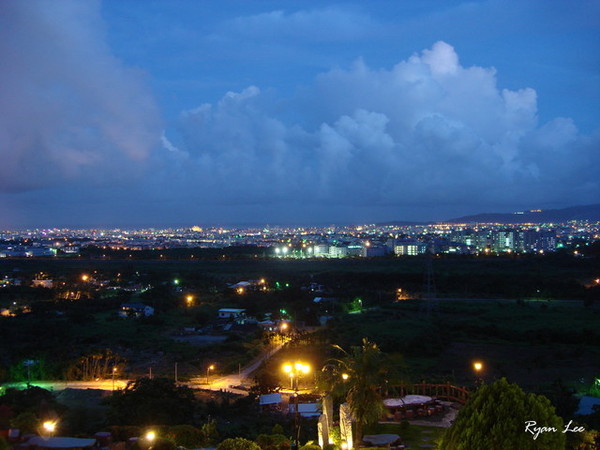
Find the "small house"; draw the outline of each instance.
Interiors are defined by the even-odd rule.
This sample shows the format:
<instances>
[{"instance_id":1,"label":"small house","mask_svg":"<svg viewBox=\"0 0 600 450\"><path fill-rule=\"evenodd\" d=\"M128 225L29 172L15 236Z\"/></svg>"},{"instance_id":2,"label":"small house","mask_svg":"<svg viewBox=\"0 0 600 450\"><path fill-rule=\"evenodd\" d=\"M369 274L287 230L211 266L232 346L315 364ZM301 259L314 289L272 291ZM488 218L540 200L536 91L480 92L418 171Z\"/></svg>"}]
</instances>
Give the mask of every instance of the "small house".
<instances>
[{"instance_id":1,"label":"small house","mask_svg":"<svg viewBox=\"0 0 600 450\"><path fill-rule=\"evenodd\" d=\"M120 317L125 317L123 318L132 317L136 318L141 317L148 317L154 315L154 308L150 306L146 305L142 303L126 303L121 305L118 313Z\"/></svg>"}]
</instances>

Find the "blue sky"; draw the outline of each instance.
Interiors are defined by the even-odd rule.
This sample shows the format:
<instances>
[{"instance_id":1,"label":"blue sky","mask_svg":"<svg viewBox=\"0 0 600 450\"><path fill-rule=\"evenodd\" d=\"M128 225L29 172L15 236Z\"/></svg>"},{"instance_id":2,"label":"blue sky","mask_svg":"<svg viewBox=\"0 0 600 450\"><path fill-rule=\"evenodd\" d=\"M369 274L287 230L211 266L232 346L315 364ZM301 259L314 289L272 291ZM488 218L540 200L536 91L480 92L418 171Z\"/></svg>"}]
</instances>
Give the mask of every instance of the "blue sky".
<instances>
[{"instance_id":1,"label":"blue sky","mask_svg":"<svg viewBox=\"0 0 600 450\"><path fill-rule=\"evenodd\" d=\"M478 212L560 207L598 202L600 190L596 167L600 161L600 1L401 1L352 2L290 1L26 1L7 0L0 5L0 125L0 228L71 226L173 226L197 224L370 222L392 220L437 220Z\"/></svg>"}]
</instances>

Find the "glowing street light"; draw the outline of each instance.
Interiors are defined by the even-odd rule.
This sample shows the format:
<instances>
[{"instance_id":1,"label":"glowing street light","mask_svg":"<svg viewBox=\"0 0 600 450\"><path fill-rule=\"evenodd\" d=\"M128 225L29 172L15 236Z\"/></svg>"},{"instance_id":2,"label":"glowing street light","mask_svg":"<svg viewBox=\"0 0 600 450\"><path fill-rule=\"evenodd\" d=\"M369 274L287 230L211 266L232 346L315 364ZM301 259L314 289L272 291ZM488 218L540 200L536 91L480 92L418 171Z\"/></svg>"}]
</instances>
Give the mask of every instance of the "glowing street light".
<instances>
[{"instance_id":1,"label":"glowing street light","mask_svg":"<svg viewBox=\"0 0 600 450\"><path fill-rule=\"evenodd\" d=\"M150 431L147 431L144 437L145 437L145 439L151 443L155 441L156 437L156 432L152 430L148 430Z\"/></svg>"},{"instance_id":2,"label":"glowing street light","mask_svg":"<svg viewBox=\"0 0 600 450\"><path fill-rule=\"evenodd\" d=\"M187 295L185 299L186 301L187 306L189 307L193 306L193 303L194 299L193 295Z\"/></svg>"},{"instance_id":3,"label":"glowing street light","mask_svg":"<svg viewBox=\"0 0 600 450\"><path fill-rule=\"evenodd\" d=\"M342 373L341 378L342 376L343 381L347 381L349 379L349 375L346 373Z\"/></svg>"},{"instance_id":4,"label":"glowing street light","mask_svg":"<svg viewBox=\"0 0 600 450\"><path fill-rule=\"evenodd\" d=\"M45 432L49 433L50 435L54 433L56 430L56 425L57 425L56 421L44 421L42 425L43 428Z\"/></svg>"},{"instance_id":5,"label":"glowing street light","mask_svg":"<svg viewBox=\"0 0 600 450\"><path fill-rule=\"evenodd\" d=\"M84 275L81 275L81 279L84 283L85 282L89 281L90 276L86 274L82 274Z\"/></svg>"},{"instance_id":6,"label":"glowing street light","mask_svg":"<svg viewBox=\"0 0 600 450\"><path fill-rule=\"evenodd\" d=\"M483 364L480 362L478 361L473 363L473 367L476 372L476 373L480 373L480 372L483 368Z\"/></svg>"},{"instance_id":7,"label":"glowing street light","mask_svg":"<svg viewBox=\"0 0 600 450\"><path fill-rule=\"evenodd\" d=\"M207 367L206 375L207 383L208 385L209 383L209 372L215 369L215 365L213 364L212 364Z\"/></svg>"}]
</instances>

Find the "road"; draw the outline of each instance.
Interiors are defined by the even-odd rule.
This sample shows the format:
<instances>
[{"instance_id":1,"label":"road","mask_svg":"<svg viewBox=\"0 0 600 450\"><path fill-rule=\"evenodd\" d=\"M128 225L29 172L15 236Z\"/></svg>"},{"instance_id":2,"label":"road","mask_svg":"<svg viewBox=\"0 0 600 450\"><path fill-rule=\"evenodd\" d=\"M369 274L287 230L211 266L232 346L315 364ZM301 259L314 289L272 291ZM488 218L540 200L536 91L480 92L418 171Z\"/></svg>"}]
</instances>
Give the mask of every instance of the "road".
<instances>
[{"instance_id":1,"label":"road","mask_svg":"<svg viewBox=\"0 0 600 450\"><path fill-rule=\"evenodd\" d=\"M219 377L209 378L209 383L207 384L206 377L197 377L192 379L187 385L191 387L213 390L221 390L244 395L248 394L247 390L238 389L231 386L239 386L243 384L244 380L248 379L253 372L260 367L263 362L270 358L282 348L286 343L276 344L276 345L263 353L257 358L237 373Z\"/></svg>"},{"instance_id":2,"label":"road","mask_svg":"<svg viewBox=\"0 0 600 450\"><path fill-rule=\"evenodd\" d=\"M284 343L273 346L237 373L224 376L211 378L209 384L206 383L206 377L201 377L193 378L190 382L178 384L186 385L192 388L199 388L218 391L221 390L244 395L249 395L246 390L233 388L230 386L239 386L266 360L271 357L283 347ZM93 381L33 381L31 385L54 391L64 390L68 388L75 389L96 389L108 391L124 389L131 380L114 378L114 386L112 378ZM12 387L25 388L28 383L7 383L2 386L6 388Z\"/></svg>"},{"instance_id":3,"label":"road","mask_svg":"<svg viewBox=\"0 0 600 450\"><path fill-rule=\"evenodd\" d=\"M88 381L34 381L30 383L33 386L41 387L41 388L53 391L62 390L69 388L74 389L97 389L111 391L113 390L113 383L112 379L102 379L104 380ZM114 390L126 388L127 383L131 380L116 379L115 377L114 384ZM20 382L22 383L9 383L3 384L3 388L13 387L22 388L26 387L27 383Z\"/></svg>"}]
</instances>

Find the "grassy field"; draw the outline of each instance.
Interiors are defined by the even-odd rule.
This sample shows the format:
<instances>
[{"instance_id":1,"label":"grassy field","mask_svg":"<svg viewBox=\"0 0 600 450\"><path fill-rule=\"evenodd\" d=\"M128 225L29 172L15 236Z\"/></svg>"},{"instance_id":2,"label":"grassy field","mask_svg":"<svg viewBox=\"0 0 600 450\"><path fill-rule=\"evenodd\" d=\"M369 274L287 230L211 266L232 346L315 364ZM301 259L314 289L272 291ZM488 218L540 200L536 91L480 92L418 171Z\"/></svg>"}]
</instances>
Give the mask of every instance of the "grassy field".
<instances>
[{"instance_id":1,"label":"grassy field","mask_svg":"<svg viewBox=\"0 0 600 450\"><path fill-rule=\"evenodd\" d=\"M299 288L311 282L323 283L330 291L327 295L340 298L343 303L360 296L366 309L362 314L345 315L343 305L335 311L338 315L320 342L319 352L332 344L357 345L362 337L368 337L379 344L384 351L404 355L409 375L416 380L425 377L433 381L474 382L469 363L476 358L486 361L486 377L507 376L526 385L539 386L559 380L583 385L600 373L599 309L582 307L582 302L521 301L525 299L592 299L598 295L599 288L585 289L584 283L599 276L597 260L556 254L548 256L476 257L440 257L433 260L434 279L440 300L429 314L419 300L392 304L397 286L419 296L423 288L426 259L421 257L331 260L283 260L258 257L175 260L26 259L0 260L0 273L29 275L43 270L55 277L76 277L82 273L97 270L108 277L117 273L136 274L161 289L143 294L138 298L161 309L155 318L139 321L124 321L116 318L114 309L122 299L101 296L82 305L50 303L45 314L5 321L0 329L1 342L11 343L5 354L25 355L31 359L43 351L62 361L85 349L111 347L128 354L134 370L144 372L149 362L170 372L174 361L180 362L181 374L192 373L215 356L226 361L222 370L229 370L253 357L260 348L259 340L229 336L223 343L202 347L172 339L173 331L213 318L218 307L243 307L256 316L285 308L301 320L316 320L319 311L310 311L314 294ZM291 287L260 294L237 297L224 293L227 283L262 277ZM208 309L183 310L176 306L177 295L168 287L175 277L188 289L193 289ZM34 301L38 290L24 288L20 291L0 290L0 304L11 302L21 295ZM477 298L482 300L460 302L443 300L450 297ZM63 316L52 314L52 309L71 308Z\"/></svg>"},{"instance_id":2,"label":"grassy field","mask_svg":"<svg viewBox=\"0 0 600 450\"><path fill-rule=\"evenodd\" d=\"M359 344L361 337L369 337L385 351L404 355L410 376L416 380L424 378L434 382L449 381L460 384L473 384L474 376L471 365L474 360L485 361L484 378L491 380L504 376L525 386L536 389L559 380L581 390L600 374L600 330L597 326L600 321L600 309L593 309L561 303L543 302L526 303L487 301L461 302L440 302L428 313L419 300L391 305L357 315L349 315L344 320L334 324L328 334L331 340L346 346Z\"/></svg>"},{"instance_id":3,"label":"grassy field","mask_svg":"<svg viewBox=\"0 0 600 450\"><path fill-rule=\"evenodd\" d=\"M38 260L22 259L0 260L0 273L13 273L14 269L26 273L45 271L52 273L73 274L98 270L105 273L136 272L148 273L157 279L172 277L194 280L205 278L220 286L228 282L265 277L274 280L301 283L309 279L333 287L374 291L392 290L401 285L414 292L422 290L426 265L425 257L403 257L405 258L288 260L264 258L173 260L146 260L58 259ZM585 294L582 284L599 276L596 259L572 258L568 255L530 256L515 255L511 257L440 257L433 260L434 278L438 294L446 296L490 297L583 298Z\"/></svg>"}]
</instances>

